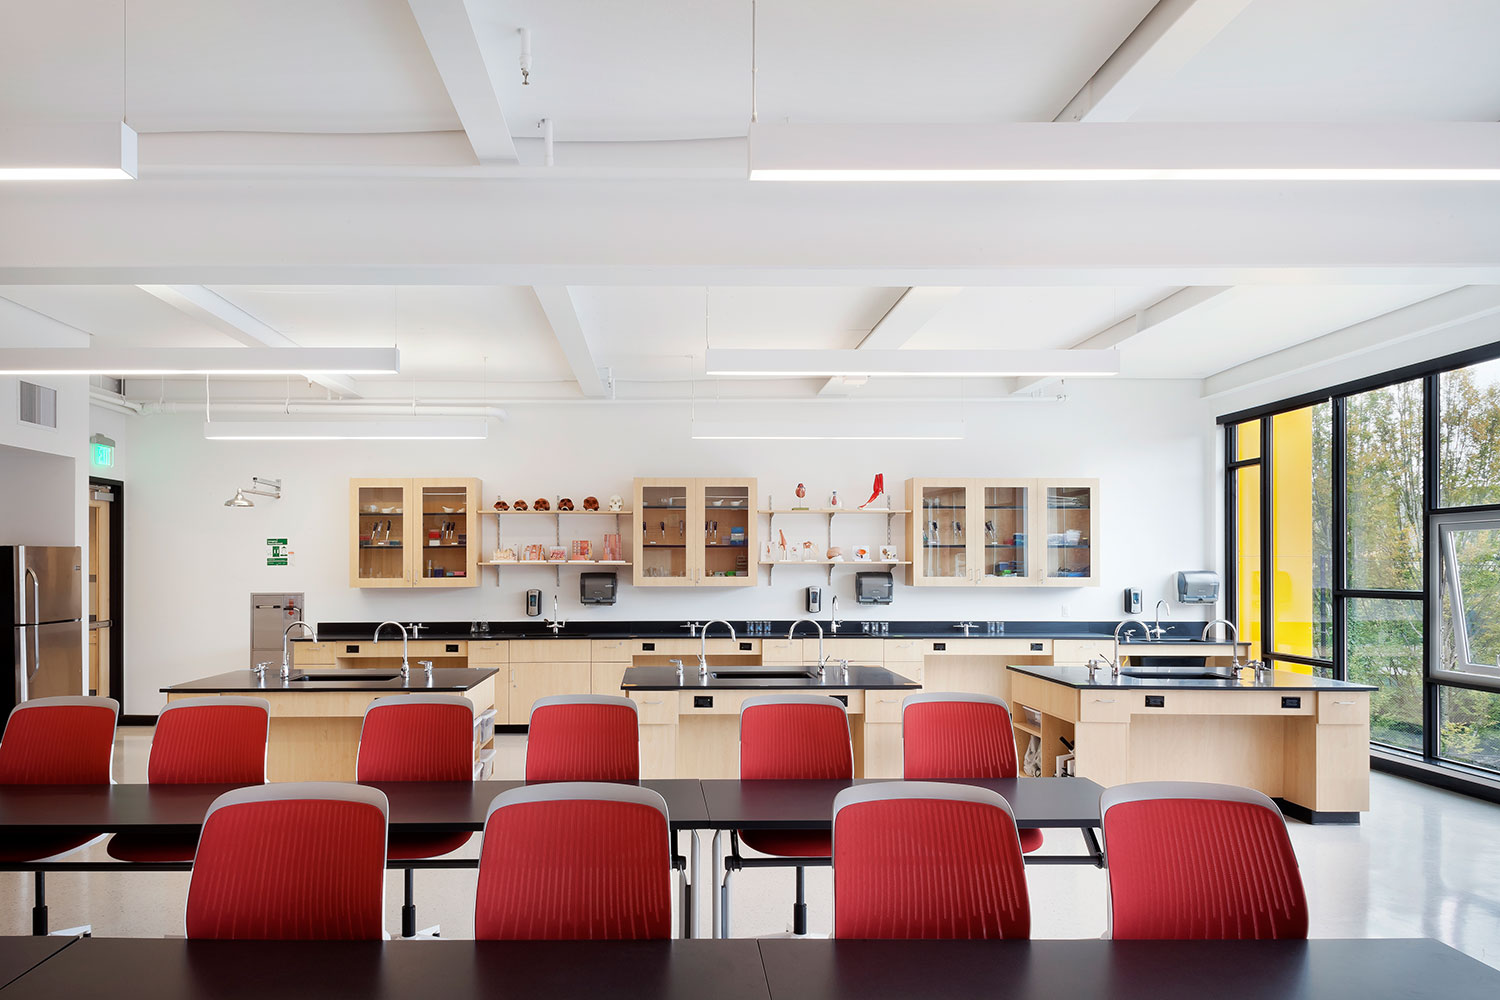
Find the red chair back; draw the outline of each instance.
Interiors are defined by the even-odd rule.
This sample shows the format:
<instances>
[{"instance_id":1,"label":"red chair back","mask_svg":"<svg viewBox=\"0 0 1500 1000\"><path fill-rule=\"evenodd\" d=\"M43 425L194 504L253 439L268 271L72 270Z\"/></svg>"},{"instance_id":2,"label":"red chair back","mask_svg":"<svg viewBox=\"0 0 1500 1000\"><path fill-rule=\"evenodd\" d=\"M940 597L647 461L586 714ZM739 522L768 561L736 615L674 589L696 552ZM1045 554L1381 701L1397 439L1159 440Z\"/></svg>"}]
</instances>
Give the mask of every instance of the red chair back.
<instances>
[{"instance_id":1,"label":"red chair back","mask_svg":"<svg viewBox=\"0 0 1500 1000\"><path fill-rule=\"evenodd\" d=\"M109 698L80 696L60 696L24 701L11 711L0 744L0 784L107 784L111 779L112 755L119 703Z\"/></svg>"},{"instance_id":2,"label":"red chair back","mask_svg":"<svg viewBox=\"0 0 1500 1000\"><path fill-rule=\"evenodd\" d=\"M364 715L356 764L356 781L468 781L473 779L474 758L473 705L466 697L439 694L414 694L378 698L368 706Z\"/></svg>"},{"instance_id":3,"label":"red chair back","mask_svg":"<svg viewBox=\"0 0 1500 1000\"><path fill-rule=\"evenodd\" d=\"M833 854L836 938L915 939L1022 939L1030 937L1030 912L1024 865L1014 818L1005 799L988 789L944 783L902 781L855 786L838 794L834 806Z\"/></svg>"},{"instance_id":4,"label":"red chair back","mask_svg":"<svg viewBox=\"0 0 1500 1000\"><path fill-rule=\"evenodd\" d=\"M636 704L628 698L602 695L545 697L535 702L530 713L526 748L525 779L528 783L562 781L635 782L639 780L639 730Z\"/></svg>"},{"instance_id":5,"label":"red chair back","mask_svg":"<svg viewBox=\"0 0 1500 1000\"><path fill-rule=\"evenodd\" d=\"M286 940L380 940L383 936L384 895L388 801L380 790L336 782L287 782L236 789L217 798L205 818L189 886L186 914L186 935L191 939Z\"/></svg>"},{"instance_id":6,"label":"red chair back","mask_svg":"<svg viewBox=\"0 0 1500 1000\"><path fill-rule=\"evenodd\" d=\"M148 782L152 784L209 783L264 783L265 775L270 703L264 698L222 696L170 701L160 714L154 730L148 765Z\"/></svg>"},{"instance_id":7,"label":"red chair back","mask_svg":"<svg viewBox=\"0 0 1500 1000\"><path fill-rule=\"evenodd\" d=\"M746 780L779 779L853 779L852 747L846 707L839 700L823 695L786 694L749 698L743 702L740 718L740 778Z\"/></svg>"},{"instance_id":8,"label":"red chair back","mask_svg":"<svg viewBox=\"0 0 1500 1000\"><path fill-rule=\"evenodd\" d=\"M902 712L903 776L909 780L976 778L989 779L1016 778L1018 773L1014 732L1008 707L1002 699L979 694L955 693L921 693L904 698Z\"/></svg>"},{"instance_id":9,"label":"red chair back","mask_svg":"<svg viewBox=\"0 0 1500 1000\"><path fill-rule=\"evenodd\" d=\"M1111 787L1101 797L1102 827L1105 841L1110 902L1111 936L1117 939L1301 939L1307 937L1308 919L1304 890L1284 820L1274 803L1261 792L1236 786L1193 782L1147 782Z\"/></svg>"},{"instance_id":10,"label":"red chair back","mask_svg":"<svg viewBox=\"0 0 1500 1000\"><path fill-rule=\"evenodd\" d=\"M578 782L531 785L500 794L491 805L482 839L475 916L475 939L534 940L586 940L665 939L671 936L671 864L667 803L653 790L615 783Z\"/></svg>"}]
</instances>

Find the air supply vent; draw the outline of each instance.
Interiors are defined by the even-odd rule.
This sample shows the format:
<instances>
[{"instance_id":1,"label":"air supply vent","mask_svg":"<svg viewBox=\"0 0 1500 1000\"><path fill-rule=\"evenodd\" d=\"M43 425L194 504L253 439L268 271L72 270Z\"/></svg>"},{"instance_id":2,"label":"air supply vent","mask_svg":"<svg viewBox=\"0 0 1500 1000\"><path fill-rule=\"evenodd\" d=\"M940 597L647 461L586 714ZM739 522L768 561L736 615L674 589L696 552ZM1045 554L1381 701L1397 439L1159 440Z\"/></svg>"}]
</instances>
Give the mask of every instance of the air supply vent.
<instances>
[{"instance_id":1,"label":"air supply vent","mask_svg":"<svg viewBox=\"0 0 1500 1000\"><path fill-rule=\"evenodd\" d=\"M57 428L57 409L56 390L51 388L21 380L19 384L19 418L21 422L53 429Z\"/></svg>"}]
</instances>

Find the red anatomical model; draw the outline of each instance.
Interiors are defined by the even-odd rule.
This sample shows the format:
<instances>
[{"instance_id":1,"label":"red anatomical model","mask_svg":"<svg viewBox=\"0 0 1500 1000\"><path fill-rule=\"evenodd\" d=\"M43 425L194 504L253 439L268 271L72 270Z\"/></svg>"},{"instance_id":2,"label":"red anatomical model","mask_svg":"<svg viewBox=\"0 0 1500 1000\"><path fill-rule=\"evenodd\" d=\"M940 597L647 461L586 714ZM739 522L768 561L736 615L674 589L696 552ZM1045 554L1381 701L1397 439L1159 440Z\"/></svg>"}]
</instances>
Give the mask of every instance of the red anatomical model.
<instances>
[{"instance_id":1,"label":"red anatomical model","mask_svg":"<svg viewBox=\"0 0 1500 1000\"><path fill-rule=\"evenodd\" d=\"M885 492L883 473L877 473L874 480L870 497L865 503L860 505L861 509L866 508Z\"/></svg>"}]
</instances>

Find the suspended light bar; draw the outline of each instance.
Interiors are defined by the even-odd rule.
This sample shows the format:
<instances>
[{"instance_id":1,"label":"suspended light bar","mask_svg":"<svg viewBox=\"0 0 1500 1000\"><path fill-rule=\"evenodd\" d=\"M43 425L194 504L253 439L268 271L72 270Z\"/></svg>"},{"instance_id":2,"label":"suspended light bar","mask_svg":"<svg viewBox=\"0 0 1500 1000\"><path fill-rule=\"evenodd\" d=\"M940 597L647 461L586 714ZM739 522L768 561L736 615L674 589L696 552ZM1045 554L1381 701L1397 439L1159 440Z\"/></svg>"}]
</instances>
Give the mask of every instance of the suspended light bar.
<instances>
[{"instance_id":1,"label":"suspended light bar","mask_svg":"<svg viewBox=\"0 0 1500 1000\"><path fill-rule=\"evenodd\" d=\"M483 420L428 420L414 418L399 420L382 420L256 421L252 422L210 421L202 425L205 440L240 441L286 441L363 440L485 440L488 435L488 423Z\"/></svg>"},{"instance_id":2,"label":"suspended light bar","mask_svg":"<svg viewBox=\"0 0 1500 1000\"><path fill-rule=\"evenodd\" d=\"M1116 375L1121 371L1119 350L1018 350L1014 351L882 350L815 350L711 349L706 350L706 374L724 376L808 377L1098 377Z\"/></svg>"},{"instance_id":3,"label":"suspended light bar","mask_svg":"<svg viewBox=\"0 0 1500 1000\"><path fill-rule=\"evenodd\" d=\"M749 176L751 180L874 182L1008 182L1184 180L1253 181L1500 181L1500 124L1483 122L1321 123L1030 123L977 126L947 125L750 125Z\"/></svg>"},{"instance_id":4,"label":"suspended light bar","mask_svg":"<svg viewBox=\"0 0 1500 1000\"><path fill-rule=\"evenodd\" d=\"M692 438L698 440L964 440L966 428L962 421L935 422L892 419L782 420L757 418L742 420L692 420Z\"/></svg>"},{"instance_id":5,"label":"suspended light bar","mask_svg":"<svg viewBox=\"0 0 1500 1000\"><path fill-rule=\"evenodd\" d=\"M0 181L75 180L129 180L137 177L137 133L120 121L68 124L7 124L0 128Z\"/></svg>"},{"instance_id":6,"label":"suspended light bar","mask_svg":"<svg viewBox=\"0 0 1500 1000\"><path fill-rule=\"evenodd\" d=\"M0 375L62 375L79 374L125 376L202 374L215 375L399 374L399 351L394 348L186 348L176 349L21 348L0 350Z\"/></svg>"}]
</instances>

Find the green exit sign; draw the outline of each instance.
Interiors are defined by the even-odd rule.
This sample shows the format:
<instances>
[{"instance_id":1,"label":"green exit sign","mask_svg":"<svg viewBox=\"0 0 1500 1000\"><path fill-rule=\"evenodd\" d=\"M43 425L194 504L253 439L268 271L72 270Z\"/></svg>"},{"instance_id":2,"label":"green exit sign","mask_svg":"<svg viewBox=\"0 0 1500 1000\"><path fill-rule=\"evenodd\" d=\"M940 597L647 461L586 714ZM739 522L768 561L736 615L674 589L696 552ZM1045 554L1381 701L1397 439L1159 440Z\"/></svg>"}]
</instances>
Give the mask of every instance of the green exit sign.
<instances>
[{"instance_id":1,"label":"green exit sign","mask_svg":"<svg viewBox=\"0 0 1500 1000\"><path fill-rule=\"evenodd\" d=\"M97 467L108 468L114 465L115 442L101 434L96 434L91 437L92 464Z\"/></svg>"}]
</instances>

